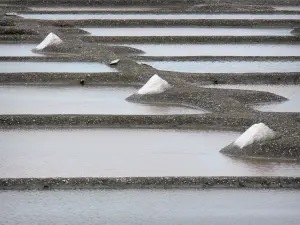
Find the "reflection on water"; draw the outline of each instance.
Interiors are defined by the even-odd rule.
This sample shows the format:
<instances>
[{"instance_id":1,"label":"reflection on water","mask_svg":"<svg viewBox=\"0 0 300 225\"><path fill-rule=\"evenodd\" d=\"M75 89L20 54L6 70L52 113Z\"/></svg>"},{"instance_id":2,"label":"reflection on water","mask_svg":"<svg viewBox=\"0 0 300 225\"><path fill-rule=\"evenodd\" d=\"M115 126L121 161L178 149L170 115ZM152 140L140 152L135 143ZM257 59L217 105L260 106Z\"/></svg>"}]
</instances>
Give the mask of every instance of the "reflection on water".
<instances>
[{"instance_id":1,"label":"reflection on water","mask_svg":"<svg viewBox=\"0 0 300 225\"><path fill-rule=\"evenodd\" d=\"M145 52L145 56L300 56L300 45L286 44L125 44L127 46L139 49Z\"/></svg>"},{"instance_id":2,"label":"reflection on water","mask_svg":"<svg viewBox=\"0 0 300 225\"><path fill-rule=\"evenodd\" d=\"M17 62L12 61L6 62L0 61L0 66L2 74L3 73L11 73L34 72L67 72L71 73L71 72L75 73L86 72L94 73L101 72L115 72L116 70L105 65L101 63L89 62L23 62Z\"/></svg>"},{"instance_id":3,"label":"reflection on water","mask_svg":"<svg viewBox=\"0 0 300 225\"><path fill-rule=\"evenodd\" d=\"M141 61L141 62L149 65L161 70L176 71L180 72L201 73L254 73L259 72L257 73L272 72L300 72L300 62L296 61Z\"/></svg>"},{"instance_id":4,"label":"reflection on water","mask_svg":"<svg viewBox=\"0 0 300 225\"><path fill-rule=\"evenodd\" d=\"M172 20L191 19L221 19L219 20L228 19L232 20L243 19L257 19L278 20L276 19L285 20L300 20L300 15L296 14L286 14L288 15L280 14L183 14L157 14L143 13L137 14L139 13L131 14L112 14L108 13L98 14L86 13L84 14L20 14L21 17L28 19L56 20L85 20L96 19L119 20L129 20L150 19L148 20L157 19L164 20L168 19Z\"/></svg>"},{"instance_id":5,"label":"reflection on water","mask_svg":"<svg viewBox=\"0 0 300 225\"><path fill-rule=\"evenodd\" d=\"M13 130L0 132L0 168L2 177L50 177L55 176L62 177L95 176L196 176L298 176L300 172L300 162L263 160L241 160L225 156L218 151L239 137L238 133L212 131L208 132L201 131L159 130L97 129L89 130Z\"/></svg>"},{"instance_id":6,"label":"reflection on water","mask_svg":"<svg viewBox=\"0 0 300 225\"><path fill-rule=\"evenodd\" d=\"M281 225L285 224L292 225L299 225L300 194L298 190L278 190L212 189L207 190L89 190L47 191L0 191L1 202L0 207L1 212L0 219L4 224L9 225L21 224L25 225L42 224L46 221L50 224L62 225L69 224L79 225L84 224L108 224L117 225L122 224L126 225L139 224L150 225L154 224L165 225L199 224L199 220L203 224L244 225Z\"/></svg>"},{"instance_id":7,"label":"reflection on water","mask_svg":"<svg viewBox=\"0 0 300 225\"><path fill-rule=\"evenodd\" d=\"M120 88L110 87L61 87L39 86L0 86L1 95L0 96L0 114L110 114L135 115L139 114L143 115L158 114L200 114L206 111L184 107L168 105L152 105L131 103L125 100L128 97L136 92L137 88L127 87Z\"/></svg>"},{"instance_id":8,"label":"reflection on water","mask_svg":"<svg viewBox=\"0 0 300 225\"><path fill-rule=\"evenodd\" d=\"M233 27L225 28L218 27L216 28L212 27L206 28L208 27L203 28L191 27L159 27L153 28L143 27L115 28L99 27L97 28L80 28L86 31L91 33L91 35L96 36L290 36L292 29L288 28L231 28Z\"/></svg>"}]
</instances>

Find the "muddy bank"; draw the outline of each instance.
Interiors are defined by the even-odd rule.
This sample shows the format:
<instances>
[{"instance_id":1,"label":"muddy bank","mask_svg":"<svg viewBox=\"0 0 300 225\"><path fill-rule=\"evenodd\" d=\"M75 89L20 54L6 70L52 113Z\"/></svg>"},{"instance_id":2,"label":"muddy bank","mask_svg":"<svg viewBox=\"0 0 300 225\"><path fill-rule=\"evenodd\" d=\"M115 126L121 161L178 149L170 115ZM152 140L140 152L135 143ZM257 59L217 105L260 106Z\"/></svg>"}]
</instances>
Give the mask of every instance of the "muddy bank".
<instances>
[{"instance_id":1,"label":"muddy bank","mask_svg":"<svg viewBox=\"0 0 300 225\"><path fill-rule=\"evenodd\" d=\"M64 73L42 72L37 73L34 72L30 73L0 73L0 84L4 85L7 84L29 84L46 85L53 84L76 85L80 85L80 80L84 79L86 85L95 85L100 86L104 84L125 85L137 85L140 87L144 84L146 79L132 74L122 74L121 72L97 73ZM299 73L287 73L245 74L197 74L169 72L160 71L159 74L166 79L174 77L182 81L196 85L226 84L275 84L279 85L300 84L300 77Z\"/></svg>"},{"instance_id":2,"label":"muddy bank","mask_svg":"<svg viewBox=\"0 0 300 225\"><path fill-rule=\"evenodd\" d=\"M5 20L0 20L0 26L1 28L7 26L15 26L15 23L13 21Z\"/></svg>"},{"instance_id":3,"label":"muddy bank","mask_svg":"<svg viewBox=\"0 0 300 225\"><path fill-rule=\"evenodd\" d=\"M38 32L36 30L30 29L24 29L15 27L7 26L3 26L5 27L0 27L0 35L38 35Z\"/></svg>"},{"instance_id":4,"label":"muddy bank","mask_svg":"<svg viewBox=\"0 0 300 225\"><path fill-rule=\"evenodd\" d=\"M177 0L163 0L158 2L157 0L101 0L103 1L95 0L86 1L84 0L79 0L75 2L72 0L65 0L61 2L60 1L60 5L64 5L69 6L67 5L82 6L87 6L104 5L108 6L115 5L113 6L134 5L143 5L143 6L147 5L151 6L152 5L156 6L159 5L176 5L189 4L193 5L198 4L224 4L224 1L220 0L209 1L205 0L186 0L178 2ZM236 0L229 0L225 3L237 4L258 5L298 5L300 4L299 0L289 0L285 1L279 0L244 0L240 1ZM42 6L49 5L53 5L57 4L57 0L44 0L42 3L38 0L3 0L0 2L7 4L23 5Z\"/></svg>"},{"instance_id":5,"label":"muddy bank","mask_svg":"<svg viewBox=\"0 0 300 225\"><path fill-rule=\"evenodd\" d=\"M188 9L191 10L197 10L205 12L272 12L275 10L270 6L265 6L249 5L237 4L231 3L233 4L213 4L203 5L205 4L195 5Z\"/></svg>"},{"instance_id":6,"label":"muddy bank","mask_svg":"<svg viewBox=\"0 0 300 225\"><path fill-rule=\"evenodd\" d=\"M143 95L135 94L127 98L128 101L136 102L151 103L159 102L162 103L172 103L186 105L193 107L202 108L211 111L220 113L221 112L232 112L247 111L249 112L254 111L249 107L247 107L248 104L252 104L272 101L282 101L287 99L280 96L266 92L262 92L254 91L256 92L247 91L233 90L229 90L225 91L221 89L215 90L208 88L171 88L171 89L159 94Z\"/></svg>"},{"instance_id":7,"label":"muddy bank","mask_svg":"<svg viewBox=\"0 0 300 225\"><path fill-rule=\"evenodd\" d=\"M187 82L199 84L276 84L280 85L296 84L300 84L300 74L296 72L294 73L237 73L223 74L213 73L209 74L207 73L199 74L193 73L171 72L172 76L175 76ZM167 74L171 74L167 72L161 71L160 74L162 75Z\"/></svg>"},{"instance_id":8,"label":"muddy bank","mask_svg":"<svg viewBox=\"0 0 300 225\"><path fill-rule=\"evenodd\" d=\"M300 160L300 135L295 137L278 137L277 139L260 143L255 143L245 147L241 149L235 145L231 144L222 149L220 152L230 156L249 157L273 158L284 159L295 159Z\"/></svg>"},{"instance_id":9,"label":"muddy bank","mask_svg":"<svg viewBox=\"0 0 300 225\"><path fill-rule=\"evenodd\" d=\"M125 115L0 115L0 128L5 129L32 128L36 129L53 128L104 128L108 127L117 128L150 128L161 128L166 129L170 128L187 129L204 129L221 130L244 131L249 127L256 123L263 122L276 131L279 131L281 135L285 135L289 136L299 134L300 124L300 113L243 113L227 113L229 114L221 113L205 113L207 114L193 115L131 115L133 116Z\"/></svg>"},{"instance_id":10,"label":"muddy bank","mask_svg":"<svg viewBox=\"0 0 300 225\"><path fill-rule=\"evenodd\" d=\"M89 36L82 36L82 40L86 42L90 42L95 43L95 42L104 43L158 43L170 43L168 44L176 43L180 44L181 43L218 43L222 44L229 43L300 43L300 37L292 36L161 36L137 37L125 36L111 37Z\"/></svg>"},{"instance_id":11,"label":"muddy bank","mask_svg":"<svg viewBox=\"0 0 300 225\"><path fill-rule=\"evenodd\" d=\"M184 20L186 19L178 20L149 20L145 19L131 20L105 20L94 19L90 20L68 20L67 23L73 26L77 26L81 27L88 26L96 26L107 27L116 26L118 27L139 26L143 23L143 27L156 26L219 26L242 27L260 27L264 26L269 27L289 27L300 26L300 20L270 20L262 19L252 20L248 19L232 20L222 20L216 19L212 20L202 19L196 19ZM26 21L38 22L42 24L58 24L64 22L58 22L51 20L41 20L27 19Z\"/></svg>"},{"instance_id":12,"label":"muddy bank","mask_svg":"<svg viewBox=\"0 0 300 225\"><path fill-rule=\"evenodd\" d=\"M14 35L1 35L0 37L0 41L3 42L10 42L12 41L17 42L34 43L42 41L42 38L38 36L34 35L16 35L18 36Z\"/></svg>"},{"instance_id":13,"label":"muddy bank","mask_svg":"<svg viewBox=\"0 0 300 225\"><path fill-rule=\"evenodd\" d=\"M0 115L0 126L4 129L33 128L37 129L42 128L62 128L66 127L73 128L82 128L86 127L95 128L103 127L122 128L160 128L205 129L235 130L242 131L247 127L252 125L255 120L254 118L250 118L246 116L237 118L231 118L228 114L227 116L208 113L210 114L194 115L164 115L166 116L158 115L146 116L108 115Z\"/></svg>"},{"instance_id":14,"label":"muddy bank","mask_svg":"<svg viewBox=\"0 0 300 225\"><path fill-rule=\"evenodd\" d=\"M189 5L175 6L164 6L156 7L146 6L146 8L137 7L133 7L125 10L120 7L118 11L113 7L108 7L104 8L98 7L90 8L86 9L85 7L79 9L79 7L73 7L73 11L68 8L60 8L48 7L50 8L41 7L40 9L35 7L34 11L28 8L29 9L15 9L14 12L18 12L20 14L70 14L68 13L77 14L87 13L92 14L107 14L105 13L114 14L123 14L142 13L140 12L146 13L161 14L159 13L168 14L193 14L197 13L214 14L229 14L227 13L243 14L299 14L299 11L288 10L276 10L269 6L236 5L224 5L198 5L190 7Z\"/></svg>"},{"instance_id":15,"label":"muddy bank","mask_svg":"<svg viewBox=\"0 0 300 225\"><path fill-rule=\"evenodd\" d=\"M284 188L293 188L300 189L300 178L290 177L125 177L123 178L30 178L0 179L0 190L45 190L68 189L176 189L203 188Z\"/></svg>"},{"instance_id":16,"label":"muddy bank","mask_svg":"<svg viewBox=\"0 0 300 225\"><path fill-rule=\"evenodd\" d=\"M142 86L142 81L138 77L134 76L123 76L119 73L115 72L110 72L106 73L47 73L14 73L0 74L0 84L10 84L12 85L17 84L22 85L26 84L37 85L66 85L83 86L79 83L84 79L84 85L95 85L99 86L104 85L114 85L118 86L123 85L131 85L129 86L135 85Z\"/></svg>"},{"instance_id":17,"label":"muddy bank","mask_svg":"<svg viewBox=\"0 0 300 225\"><path fill-rule=\"evenodd\" d=\"M295 35L298 35L299 37L300 33L300 27L298 27L294 29L291 33Z\"/></svg>"}]
</instances>

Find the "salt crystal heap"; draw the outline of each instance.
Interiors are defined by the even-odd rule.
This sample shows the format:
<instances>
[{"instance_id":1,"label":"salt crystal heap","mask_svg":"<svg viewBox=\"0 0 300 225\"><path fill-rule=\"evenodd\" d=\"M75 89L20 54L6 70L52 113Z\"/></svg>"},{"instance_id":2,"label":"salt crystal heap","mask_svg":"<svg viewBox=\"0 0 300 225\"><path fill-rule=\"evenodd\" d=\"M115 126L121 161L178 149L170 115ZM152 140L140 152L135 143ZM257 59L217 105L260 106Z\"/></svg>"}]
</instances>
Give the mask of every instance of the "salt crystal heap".
<instances>
[{"instance_id":1,"label":"salt crystal heap","mask_svg":"<svg viewBox=\"0 0 300 225\"><path fill-rule=\"evenodd\" d=\"M233 144L234 145L240 147L238 148L243 148L256 142L260 141L264 141L272 139L276 136L276 133L271 129L263 123L259 123L253 125L249 128L240 136L239 136Z\"/></svg>"},{"instance_id":2,"label":"salt crystal heap","mask_svg":"<svg viewBox=\"0 0 300 225\"><path fill-rule=\"evenodd\" d=\"M46 47L55 46L62 44L63 42L58 36L51 32L52 33L49 33L47 37L34 49L36 50L40 50L38 51L45 49Z\"/></svg>"},{"instance_id":3,"label":"salt crystal heap","mask_svg":"<svg viewBox=\"0 0 300 225\"><path fill-rule=\"evenodd\" d=\"M120 60L121 59L117 59L112 61L111 60L110 65L114 65L118 64L118 63Z\"/></svg>"},{"instance_id":4,"label":"salt crystal heap","mask_svg":"<svg viewBox=\"0 0 300 225\"><path fill-rule=\"evenodd\" d=\"M157 75L156 74L152 76L144 86L137 91L137 95L156 94L161 93L165 91L170 88L171 88L171 86L168 82L161 78Z\"/></svg>"}]
</instances>

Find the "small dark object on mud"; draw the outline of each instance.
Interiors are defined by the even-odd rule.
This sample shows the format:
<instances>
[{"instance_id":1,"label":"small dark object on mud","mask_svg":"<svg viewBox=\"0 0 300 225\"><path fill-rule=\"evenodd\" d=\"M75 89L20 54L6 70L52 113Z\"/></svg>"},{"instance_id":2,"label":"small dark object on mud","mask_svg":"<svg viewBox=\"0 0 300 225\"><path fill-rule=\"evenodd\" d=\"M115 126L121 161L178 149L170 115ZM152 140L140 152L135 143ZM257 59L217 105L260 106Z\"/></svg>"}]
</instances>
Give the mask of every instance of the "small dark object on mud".
<instances>
[{"instance_id":1,"label":"small dark object on mud","mask_svg":"<svg viewBox=\"0 0 300 225\"><path fill-rule=\"evenodd\" d=\"M84 79L81 79L80 82L81 85L83 86L85 83Z\"/></svg>"}]
</instances>

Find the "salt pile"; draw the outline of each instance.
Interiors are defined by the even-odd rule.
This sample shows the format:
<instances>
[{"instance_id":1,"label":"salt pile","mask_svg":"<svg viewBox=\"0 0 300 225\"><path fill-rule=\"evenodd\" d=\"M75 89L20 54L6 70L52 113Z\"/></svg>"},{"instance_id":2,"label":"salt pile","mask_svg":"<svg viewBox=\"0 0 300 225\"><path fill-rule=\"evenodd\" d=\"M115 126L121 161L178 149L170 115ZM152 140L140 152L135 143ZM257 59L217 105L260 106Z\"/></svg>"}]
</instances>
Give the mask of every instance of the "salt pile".
<instances>
[{"instance_id":1,"label":"salt pile","mask_svg":"<svg viewBox=\"0 0 300 225\"><path fill-rule=\"evenodd\" d=\"M52 46L54 46L62 44L63 42L58 36L51 32L52 33L49 33L47 37L34 49L37 50L42 50L47 47Z\"/></svg>"},{"instance_id":2,"label":"salt pile","mask_svg":"<svg viewBox=\"0 0 300 225\"><path fill-rule=\"evenodd\" d=\"M137 94L141 95L152 94L156 94L161 93L165 91L170 88L171 88L171 86L168 82L161 78L157 75L156 74L152 76L144 86L137 91Z\"/></svg>"},{"instance_id":3,"label":"salt pile","mask_svg":"<svg viewBox=\"0 0 300 225\"><path fill-rule=\"evenodd\" d=\"M239 147L239 148L243 148L256 142L260 141L264 141L269 140L274 138L276 134L275 132L263 123L259 123L253 125L249 128L240 136L239 136L233 144Z\"/></svg>"}]
</instances>

